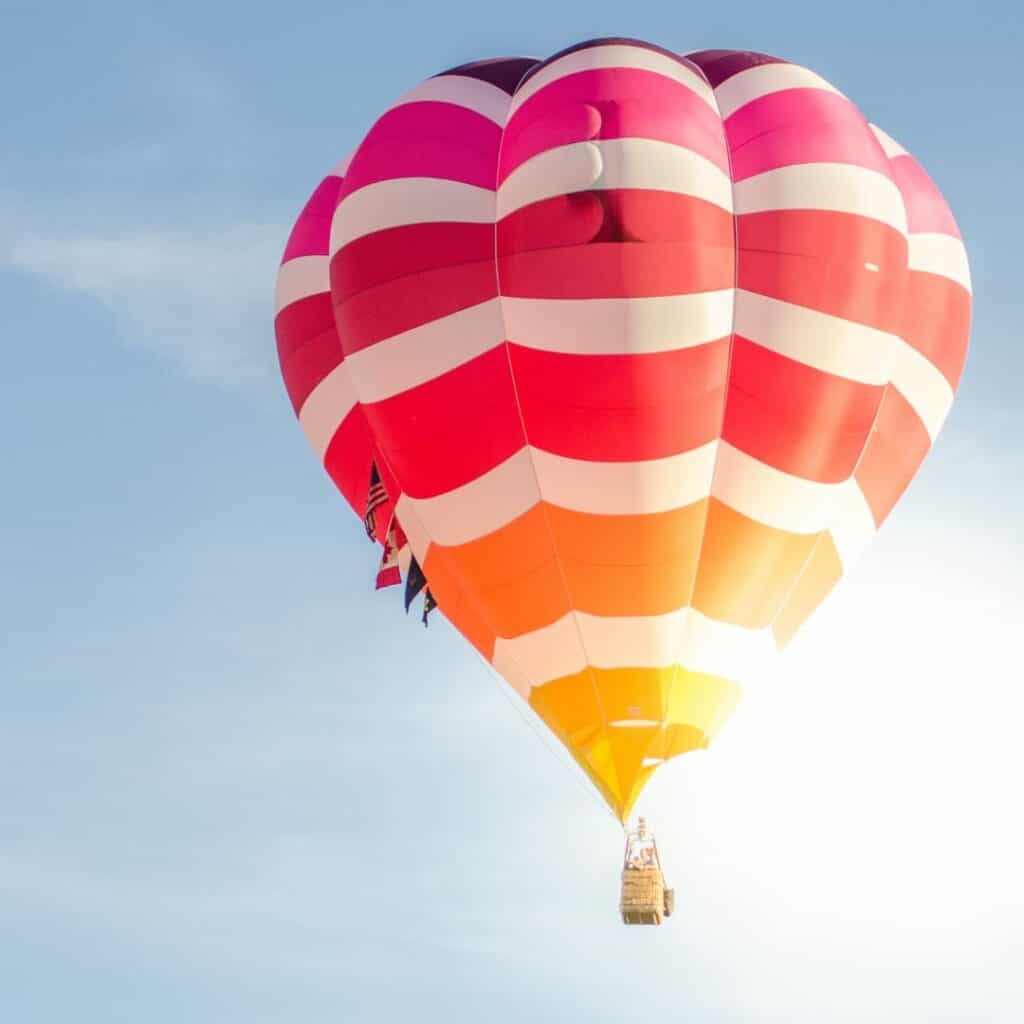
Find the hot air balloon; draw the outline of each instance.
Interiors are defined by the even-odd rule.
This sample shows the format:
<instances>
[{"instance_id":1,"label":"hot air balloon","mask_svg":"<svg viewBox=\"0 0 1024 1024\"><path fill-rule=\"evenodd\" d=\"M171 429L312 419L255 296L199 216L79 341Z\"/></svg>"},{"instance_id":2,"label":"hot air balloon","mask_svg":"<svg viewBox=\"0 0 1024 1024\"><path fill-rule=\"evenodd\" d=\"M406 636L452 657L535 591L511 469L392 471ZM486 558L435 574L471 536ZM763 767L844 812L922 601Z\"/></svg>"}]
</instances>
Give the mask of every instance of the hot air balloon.
<instances>
[{"instance_id":1,"label":"hot air balloon","mask_svg":"<svg viewBox=\"0 0 1024 1024\"><path fill-rule=\"evenodd\" d=\"M822 77L807 68L759 53L718 50L682 55L636 40L600 38L543 59L507 58L470 63L427 79L382 114L348 160L318 186L289 239L278 282L277 331L282 373L301 423L326 470L360 516L376 476L408 550L443 614L549 726L623 824L652 772L679 754L707 747L740 699L742 682L786 644L856 559L907 487L950 409L968 348L971 291L966 252L945 199L915 159Z\"/></svg>"}]
</instances>

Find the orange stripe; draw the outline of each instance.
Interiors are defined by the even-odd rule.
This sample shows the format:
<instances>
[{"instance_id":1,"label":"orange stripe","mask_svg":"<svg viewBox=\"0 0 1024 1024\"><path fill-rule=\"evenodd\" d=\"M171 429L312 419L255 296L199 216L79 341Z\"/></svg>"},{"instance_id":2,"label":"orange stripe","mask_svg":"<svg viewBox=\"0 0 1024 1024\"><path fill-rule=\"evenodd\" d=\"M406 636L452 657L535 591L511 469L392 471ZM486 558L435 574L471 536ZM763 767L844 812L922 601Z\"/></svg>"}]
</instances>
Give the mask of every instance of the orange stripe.
<instances>
[{"instance_id":1,"label":"orange stripe","mask_svg":"<svg viewBox=\"0 0 1024 1024\"><path fill-rule=\"evenodd\" d=\"M824 599L842 576L842 565L830 534L826 533L821 535L797 581L787 597L772 625L773 634L778 648L782 649Z\"/></svg>"},{"instance_id":2,"label":"orange stripe","mask_svg":"<svg viewBox=\"0 0 1024 1024\"><path fill-rule=\"evenodd\" d=\"M443 557L447 574L456 576L473 595L481 615L499 637L516 637L548 625L573 609L600 616L653 616L670 612L690 604L709 617L748 628L768 627L778 614L822 534L800 535L769 527L740 514L713 498L665 512L639 515L600 515L572 511L542 503L485 537L452 547L432 546L425 571L433 582L432 561ZM818 580L818 566L806 586ZM698 555L701 567L694 586ZM820 570L828 576L827 559Z\"/></svg>"},{"instance_id":3,"label":"orange stripe","mask_svg":"<svg viewBox=\"0 0 1024 1024\"><path fill-rule=\"evenodd\" d=\"M705 516L705 502L698 502L680 509L646 515L614 516L575 512L542 503L485 537L458 546L430 548L435 558L443 551L452 569L478 598L482 613L492 622L499 636L515 637L550 624L573 608L600 616L637 616L662 614L686 605L691 589ZM429 567L425 567L428 578L433 579Z\"/></svg>"},{"instance_id":4,"label":"orange stripe","mask_svg":"<svg viewBox=\"0 0 1024 1024\"><path fill-rule=\"evenodd\" d=\"M423 569L428 580L431 592L444 615L452 624L489 662L492 658L497 634L491 621L472 598L465 580L460 577L445 550L437 545L430 545Z\"/></svg>"},{"instance_id":5,"label":"orange stripe","mask_svg":"<svg viewBox=\"0 0 1024 1024\"><path fill-rule=\"evenodd\" d=\"M711 499L698 576L692 605L710 618L753 629L768 627L777 614L812 551L819 534L800 535L766 526L742 515L716 499Z\"/></svg>"}]
</instances>

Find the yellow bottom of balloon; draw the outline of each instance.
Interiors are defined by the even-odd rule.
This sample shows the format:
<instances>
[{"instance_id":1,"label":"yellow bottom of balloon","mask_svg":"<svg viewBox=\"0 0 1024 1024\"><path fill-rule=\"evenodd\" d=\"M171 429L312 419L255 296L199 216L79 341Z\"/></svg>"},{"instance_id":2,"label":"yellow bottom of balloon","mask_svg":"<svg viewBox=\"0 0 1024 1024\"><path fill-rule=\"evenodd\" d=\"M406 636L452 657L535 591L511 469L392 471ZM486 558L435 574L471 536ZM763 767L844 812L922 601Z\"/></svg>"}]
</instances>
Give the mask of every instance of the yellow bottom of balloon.
<instances>
[{"instance_id":1,"label":"yellow bottom of balloon","mask_svg":"<svg viewBox=\"0 0 1024 1024\"><path fill-rule=\"evenodd\" d=\"M736 682L674 666L661 668L586 669L535 688L530 695L530 705L562 741L621 821L625 821L648 779L662 762L688 751L705 747L738 703L741 690Z\"/></svg>"}]
</instances>

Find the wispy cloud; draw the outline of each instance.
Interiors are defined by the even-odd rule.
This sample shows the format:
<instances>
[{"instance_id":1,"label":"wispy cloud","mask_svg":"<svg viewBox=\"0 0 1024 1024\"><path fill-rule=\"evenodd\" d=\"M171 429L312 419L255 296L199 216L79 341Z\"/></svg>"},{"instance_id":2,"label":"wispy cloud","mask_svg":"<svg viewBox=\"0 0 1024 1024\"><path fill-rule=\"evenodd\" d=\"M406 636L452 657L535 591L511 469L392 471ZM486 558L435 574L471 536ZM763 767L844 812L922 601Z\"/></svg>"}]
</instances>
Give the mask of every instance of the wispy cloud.
<instances>
[{"instance_id":1,"label":"wispy cloud","mask_svg":"<svg viewBox=\"0 0 1024 1024\"><path fill-rule=\"evenodd\" d=\"M0 267L37 276L58 289L91 297L111 314L123 344L165 357L197 379L233 390L256 390L270 379L273 348L271 327L273 278L284 229L280 224L238 222L198 227L121 227L108 231L50 231L33 222L14 229L8 239L0 243Z\"/></svg>"},{"instance_id":2,"label":"wispy cloud","mask_svg":"<svg viewBox=\"0 0 1024 1024\"><path fill-rule=\"evenodd\" d=\"M0 198L0 270L31 274L57 289L91 298L112 316L121 343L165 358L196 379L232 390L257 390L270 383L273 372L273 278L289 223L248 191L239 167L266 162L265 133L253 131L254 110L234 81L222 71L187 53L171 51L154 56L135 93L116 96L106 116L93 124L91 109L79 112L92 131L82 130L75 138L73 177L56 189L48 168L35 168L29 163L10 172Z\"/></svg>"}]
</instances>

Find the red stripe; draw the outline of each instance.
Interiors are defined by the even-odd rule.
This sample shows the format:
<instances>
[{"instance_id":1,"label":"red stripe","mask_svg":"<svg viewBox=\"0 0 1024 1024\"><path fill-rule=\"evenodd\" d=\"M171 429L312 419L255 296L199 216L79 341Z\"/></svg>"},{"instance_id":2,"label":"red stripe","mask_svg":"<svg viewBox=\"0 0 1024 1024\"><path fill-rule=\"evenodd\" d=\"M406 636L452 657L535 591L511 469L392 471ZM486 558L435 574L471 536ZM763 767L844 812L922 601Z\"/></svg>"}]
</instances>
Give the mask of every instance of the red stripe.
<instances>
[{"instance_id":1,"label":"red stripe","mask_svg":"<svg viewBox=\"0 0 1024 1024\"><path fill-rule=\"evenodd\" d=\"M880 526L906 489L930 448L930 438L924 425L912 407L896 388L891 387L886 390L871 437L855 475L856 481L864 493L876 524Z\"/></svg>"},{"instance_id":2,"label":"red stripe","mask_svg":"<svg viewBox=\"0 0 1024 1024\"><path fill-rule=\"evenodd\" d=\"M574 355L545 352L508 345L529 444L558 455L592 461L640 461L670 456L692 450L716 438L721 424L729 350L728 338L692 348L639 355Z\"/></svg>"},{"instance_id":3,"label":"red stripe","mask_svg":"<svg viewBox=\"0 0 1024 1024\"><path fill-rule=\"evenodd\" d=\"M275 319L275 328L279 357L283 360L288 359L311 339L334 327L334 314L330 293L326 291L305 297L290 304L279 312Z\"/></svg>"},{"instance_id":4,"label":"red stripe","mask_svg":"<svg viewBox=\"0 0 1024 1024\"><path fill-rule=\"evenodd\" d=\"M510 119L503 140L499 182L532 156L561 145L592 138L645 138L677 144L701 155L728 174L729 164L722 124L715 112L687 85L654 71L626 67L585 70L559 78L530 97Z\"/></svg>"},{"instance_id":5,"label":"red stripe","mask_svg":"<svg viewBox=\"0 0 1024 1024\"><path fill-rule=\"evenodd\" d=\"M723 439L735 447L773 467L799 477L824 483L840 482L851 475L867 439L884 388L862 384L822 372L768 350L741 336L734 337Z\"/></svg>"},{"instance_id":6,"label":"red stripe","mask_svg":"<svg viewBox=\"0 0 1024 1024\"><path fill-rule=\"evenodd\" d=\"M599 191L589 191L557 196L530 204L503 218L497 225L497 251L499 256L522 251L560 248L585 244L595 238L602 229L605 217L605 206Z\"/></svg>"},{"instance_id":7,"label":"red stripe","mask_svg":"<svg viewBox=\"0 0 1024 1024\"><path fill-rule=\"evenodd\" d=\"M923 355L942 372L954 390L958 387L967 354L971 317L971 296L964 287L945 277L914 269L909 275L903 327L900 333L906 341Z\"/></svg>"},{"instance_id":8,"label":"red stripe","mask_svg":"<svg viewBox=\"0 0 1024 1024\"><path fill-rule=\"evenodd\" d=\"M677 295L724 289L732 286L734 263L731 245L714 247L700 242L596 243L503 255L498 260L502 294L519 297L575 299Z\"/></svg>"},{"instance_id":9,"label":"red stripe","mask_svg":"<svg viewBox=\"0 0 1024 1024\"><path fill-rule=\"evenodd\" d=\"M363 291L335 306L335 316L344 352L349 355L387 338L496 297L497 285L493 258L487 261L440 268L412 274ZM337 263L336 259L331 265L332 287Z\"/></svg>"},{"instance_id":10,"label":"red stripe","mask_svg":"<svg viewBox=\"0 0 1024 1024\"><path fill-rule=\"evenodd\" d=\"M816 210L781 210L740 215L736 220L739 249L739 288L751 291L892 333L898 334L903 324L907 258L907 241L900 232L874 219L851 214ZM867 264L880 268L871 271Z\"/></svg>"},{"instance_id":11,"label":"red stripe","mask_svg":"<svg viewBox=\"0 0 1024 1024\"><path fill-rule=\"evenodd\" d=\"M343 355L337 334L329 295L324 293L303 299L286 307L277 317L275 323L281 372L290 398L297 414L313 389L342 361Z\"/></svg>"},{"instance_id":12,"label":"red stripe","mask_svg":"<svg viewBox=\"0 0 1024 1024\"><path fill-rule=\"evenodd\" d=\"M500 346L445 374L391 398L364 406L371 429L390 468L394 471L402 491L414 497L431 497L465 484L504 461L523 446L523 433L509 371L505 346Z\"/></svg>"},{"instance_id":13,"label":"red stripe","mask_svg":"<svg viewBox=\"0 0 1024 1024\"><path fill-rule=\"evenodd\" d=\"M408 177L432 177L458 181L489 189L495 189L497 160L502 128L479 113L450 103L428 101L403 104L384 114L363 141L349 167L339 198L343 198L358 188L383 180Z\"/></svg>"},{"instance_id":14,"label":"red stripe","mask_svg":"<svg viewBox=\"0 0 1024 1024\"><path fill-rule=\"evenodd\" d=\"M335 301L342 301L369 288L415 273L452 265L493 259L495 240L494 224L464 223L427 223L406 225L374 232L354 240L338 251L332 262L332 288Z\"/></svg>"},{"instance_id":15,"label":"red stripe","mask_svg":"<svg viewBox=\"0 0 1024 1024\"><path fill-rule=\"evenodd\" d=\"M356 405L345 417L338 427L327 448L324 457L325 469L348 502L361 518L365 514L369 485L373 447L369 429L361 407Z\"/></svg>"},{"instance_id":16,"label":"red stripe","mask_svg":"<svg viewBox=\"0 0 1024 1024\"><path fill-rule=\"evenodd\" d=\"M536 202L505 217L497 224L498 255L534 250L559 248L597 241L661 242L682 241L714 248L728 247L731 256L734 232L732 215L714 204L693 196L663 191L638 189L611 189L574 193Z\"/></svg>"},{"instance_id":17,"label":"red stripe","mask_svg":"<svg viewBox=\"0 0 1024 1024\"><path fill-rule=\"evenodd\" d=\"M889 161L863 117L847 98L816 88L793 88L770 93L749 102L726 119L725 126L730 148L733 180L737 182L778 167L817 162L842 163L865 167L891 177Z\"/></svg>"}]
</instances>

